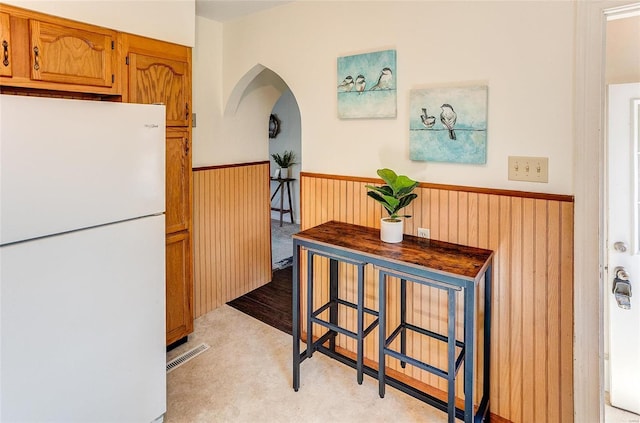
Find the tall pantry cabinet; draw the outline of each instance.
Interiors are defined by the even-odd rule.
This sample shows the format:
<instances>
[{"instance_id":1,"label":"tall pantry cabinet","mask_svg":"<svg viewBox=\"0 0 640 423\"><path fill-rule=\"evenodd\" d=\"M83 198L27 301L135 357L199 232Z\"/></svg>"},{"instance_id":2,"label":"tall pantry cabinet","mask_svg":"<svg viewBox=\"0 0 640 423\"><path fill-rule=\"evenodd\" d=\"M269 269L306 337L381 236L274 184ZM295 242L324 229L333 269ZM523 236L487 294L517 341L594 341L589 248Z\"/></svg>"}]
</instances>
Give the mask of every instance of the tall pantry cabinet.
<instances>
[{"instance_id":1,"label":"tall pantry cabinet","mask_svg":"<svg viewBox=\"0 0 640 423\"><path fill-rule=\"evenodd\" d=\"M192 215L191 118L191 48L128 34L124 34L122 40L124 57L122 75L126 85L123 90L123 102L150 104L162 102L166 107L166 310L167 345L180 340L193 331Z\"/></svg>"}]
</instances>

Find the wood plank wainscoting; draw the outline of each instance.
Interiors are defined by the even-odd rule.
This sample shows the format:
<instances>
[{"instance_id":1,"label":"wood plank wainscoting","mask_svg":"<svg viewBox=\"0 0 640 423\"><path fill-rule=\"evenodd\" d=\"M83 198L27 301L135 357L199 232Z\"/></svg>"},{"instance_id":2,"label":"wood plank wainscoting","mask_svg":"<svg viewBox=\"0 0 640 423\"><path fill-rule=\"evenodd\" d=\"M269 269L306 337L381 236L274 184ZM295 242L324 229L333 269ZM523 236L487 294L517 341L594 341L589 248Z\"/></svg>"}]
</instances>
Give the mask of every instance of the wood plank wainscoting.
<instances>
[{"instance_id":1,"label":"wood plank wainscoting","mask_svg":"<svg viewBox=\"0 0 640 423\"><path fill-rule=\"evenodd\" d=\"M413 217L405 221L405 233L416 235L418 227L429 228L433 239L495 250L492 291L491 364L491 412L496 421L504 419L515 422L572 422L573 418L573 242L574 200L569 196L420 183L418 197L406 210ZM365 183L383 183L379 179L350 177L302 172L301 177L301 230L332 220L379 228L382 207L366 195ZM408 283L407 294L407 317L419 326L446 333L446 295L433 288ZM442 379L408 365L404 370L395 359L388 359L387 366L391 373L418 387L431 386L437 392L447 390ZM446 348L417 336L406 343L409 355L446 369ZM342 298L355 303L355 272L350 266L341 264L339 290ZM365 306L377 309L377 282L374 270L366 269ZM365 339L365 360L377 367L377 335L375 331ZM316 308L328 300L328 284L315 283ZM393 305L400 291L389 289L389 327L394 327L397 310ZM340 324L355 331L355 310L340 311ZM328 279L327 259L316 259L314 271L319 281ZM337 343L343 350L355 352L355 341L340 334ZM306 272L302 272L301 298L304 327ZM457 383L457 396L462 398L462 383ZM304 254L301 265L305 268L307 259ZM459 309L457 323L463 320ZM478 324L477 331L485 330Z\"/></svg>"},{"instance_id":2,"label":"wood plank wainscoting","mask_svg":"<svg viewBox=\"0 0 640 423\"><path fill-rule=\"evenodd\" d=\"M270 187L269 174L269 161L197 168L193 168L194 216L194 314L196 318L201 316L214 309L271 281Z\"/></svg>"}]
</instances>

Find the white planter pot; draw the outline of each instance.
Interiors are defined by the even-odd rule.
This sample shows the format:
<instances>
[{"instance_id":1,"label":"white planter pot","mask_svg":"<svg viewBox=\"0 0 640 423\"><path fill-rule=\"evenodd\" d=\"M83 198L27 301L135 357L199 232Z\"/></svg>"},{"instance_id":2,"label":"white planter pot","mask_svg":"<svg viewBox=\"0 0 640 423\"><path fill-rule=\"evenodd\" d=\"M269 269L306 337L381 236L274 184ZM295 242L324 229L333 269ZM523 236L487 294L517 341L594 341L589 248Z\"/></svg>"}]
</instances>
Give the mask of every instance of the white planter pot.
<instances>
[{"instance_id":1,"label":"white planter pot","mask_svg":"<svg viewBox=\"0 0 640 423\"><path fill-rule=\"evenodd\" d=\"M397 243L402 242L403 238L403 219L399 219L381 218L380 236L382 241L389 243Z\"/></svg>"},{"instance_id":2,"label":"white planter pot","mask_svg":"<svg viewBox=\"0 0 640 423\"><path fill-rule=\"evenodd\" d=\"M289 176L289 168L280 168L280 178L285 179L287 179Z\"/></svg>"}]
</instances>

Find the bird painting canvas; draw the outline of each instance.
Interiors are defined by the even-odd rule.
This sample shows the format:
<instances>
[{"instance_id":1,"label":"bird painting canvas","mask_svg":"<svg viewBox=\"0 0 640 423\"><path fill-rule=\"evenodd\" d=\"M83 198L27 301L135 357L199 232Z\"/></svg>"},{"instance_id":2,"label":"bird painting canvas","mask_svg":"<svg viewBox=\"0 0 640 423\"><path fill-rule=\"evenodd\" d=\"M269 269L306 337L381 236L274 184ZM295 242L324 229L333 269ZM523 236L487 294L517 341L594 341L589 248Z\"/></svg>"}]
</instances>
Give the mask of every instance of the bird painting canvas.
<instances>
[{"instance_id":1,"label":"bird painting canvas","mask_svg":"<svg viewBox=\"0 0 640 423\"><path fill-rule=\"evenodd\" d=\"M428 89L410 90L410 160L423 161L481 164L486 163L487 140L487 108L488 86L473 86L469 87L441 87Z\"/></svg>"},{"instance_id":2,"label":"bird painting canvas","mask_svg":"<svg viewBox=\"0 0 640 423\"><path fill-rule=\"evenodd\" d=\"M395 118L397 111L396 88L396 50L387 50L378 52L339 57L337 63L337 79L338 117L342 119L375 118Z\"/></svg>"}]
</instances>

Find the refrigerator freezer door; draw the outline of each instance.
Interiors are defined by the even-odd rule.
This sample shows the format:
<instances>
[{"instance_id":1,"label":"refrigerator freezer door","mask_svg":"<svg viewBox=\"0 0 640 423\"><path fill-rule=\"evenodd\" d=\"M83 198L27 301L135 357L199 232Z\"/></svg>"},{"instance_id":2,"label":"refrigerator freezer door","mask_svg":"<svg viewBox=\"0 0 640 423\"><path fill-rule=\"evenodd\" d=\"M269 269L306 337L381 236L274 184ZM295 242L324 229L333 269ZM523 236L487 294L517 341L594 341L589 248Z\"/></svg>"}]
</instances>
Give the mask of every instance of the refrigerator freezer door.
<instances>
[{"instance_id":1,"label":"refrigerator freezer door","mask_svg":"<svg viewBox=\"0 0 640 423\"><path fill-rule=\"evenodd\" d=\"M0 421L59 422L152 422L166 411L164 214L0 247Z\"/></svg>"},{"instance_id":2,"label":"refrigerator freezer door","mask_svg":"<svg viewBox=\"0 0 640 423\"><path fill-rule=\"evenodd\" d=\"M147 105L32 97L0 95L0 245L147 215L162 213L165 209L165 107L160 105Z\"/></svg>"}]
</instances>

